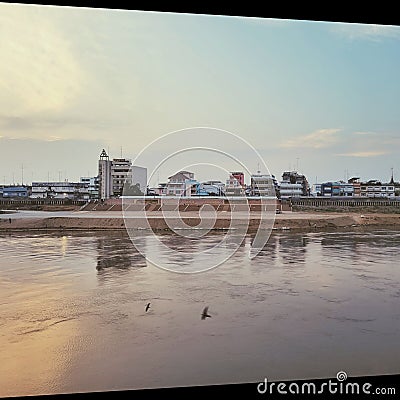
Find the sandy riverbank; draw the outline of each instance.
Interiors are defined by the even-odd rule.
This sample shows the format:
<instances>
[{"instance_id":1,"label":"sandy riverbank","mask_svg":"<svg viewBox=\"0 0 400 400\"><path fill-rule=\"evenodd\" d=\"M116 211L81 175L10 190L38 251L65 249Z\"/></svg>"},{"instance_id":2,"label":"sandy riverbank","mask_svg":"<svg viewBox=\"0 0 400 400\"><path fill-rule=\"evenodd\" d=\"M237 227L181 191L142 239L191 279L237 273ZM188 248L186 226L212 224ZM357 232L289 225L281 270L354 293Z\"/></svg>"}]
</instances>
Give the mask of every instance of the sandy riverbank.
<instances>
[{"instance_id":1,"label":"sandy riverbank","mask_svg":"<svg viewBox=\"0 0 400 400\"><path fill-rule=\"evenodd\" d=\"M51 213L28 212L24 213L0 214L0 232L38 230L126 230L125 224L122 214L118 212L75 212ZM363 227L390 228L400 227L400 214L379 214L335 213L284 212L275 216L274 229L305 230L309 231ZM132 215L128 227L143 229L149 226L154 230L168 230L168 225L161 213L154 213L148 216L148 224L137 216ZM218 230L228 229L230 224L230 216L220 212L213 229ZM183 218L184 222L191 226L199 225L200 220L197 213L184 213ZM259 219L257 215L251 215L248 230L253 232L259 228ZM243 224L248 223L243 218Z\"/></svg>"}]
</instances>

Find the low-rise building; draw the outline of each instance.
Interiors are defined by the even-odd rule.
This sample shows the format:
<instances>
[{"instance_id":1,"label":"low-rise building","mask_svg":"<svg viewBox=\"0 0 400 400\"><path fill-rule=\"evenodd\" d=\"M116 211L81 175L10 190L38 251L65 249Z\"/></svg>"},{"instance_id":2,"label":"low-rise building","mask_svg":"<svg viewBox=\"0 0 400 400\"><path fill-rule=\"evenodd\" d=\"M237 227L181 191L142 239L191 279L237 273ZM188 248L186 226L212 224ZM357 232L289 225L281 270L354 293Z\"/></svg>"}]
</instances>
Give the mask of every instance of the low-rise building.
<instances>
[{"instance_id":1,"label":"low-rise building","mask_svg":"<svg viewBox=\"0 0 400 400\"><path fill-rule=\"evenodd\" d=\"M65 181L63 182L32 182L32 192L30 196L32 198L45 198L60 199L83 200L90 200L89 190L89 186L87 183L77 182L71 182Z\"/></svg>"},{"instance_id":2,"label":"low-rise building","mask_svg":"<svg viewBox=\"0 0 400 400\"><path fill-rule=\"evenodd\" d=\"M326 182L321 185L321 192L322 196L327 197L348 196L352 196L353 192L353 185L351 184L346 184L341 181L337 181L339 182Z\"/></svg>"},{"instance_id":3,"label":"low-rise building","mask_svg":"<svg viewBox=\"0 0 400 400\"><path fill-rule=\"evenodd\" d=\"M198 195L211 196L223 196L225 193L225 184L224 184L220 181L208 181L201 183L198 185L196 194Z\"/></svg>"},{"instance_id":4,"label":"low-rise building","mask_svg":"<svg viewBox=\"0 0 400 400\"><path fill-rule=\"evenodd\" d=\"M354 192L354 187L352 183L347 183L343 181L339 181L335 182L326 182L321 185L321 190L322 196L326 197L353 196Z\"/></svg>"},{"instance_id":5,"label":"low-rise building","mask_svg":"<svg viewBox=\"0 0 400 400\"><path fill-rule=\"evenodd\" d=\"M322 184L316 183L312 185L310 194L315 197L317 196L321 196L322 194Z\"/></svg>"},{"instance_id":6,"label":"low-rise building","mask_svg":"<svg viewBox=\"0 0 400 400\"><path fill-rule=\"evenodd\" d=\"M163 196L167 195L167 183L159 183L157 187L150 188L146 191L148 195Z\"/></svg>"},{"instance_id":7,"label":"low-rise building","mask_svg":"<svg viewBox=\"0 0 400 400\"><path fill-rule=\"evenodd\" d=\"M2 189L2 194L3 198L25 198L29 197L30 191L30 187L23 185L13 185L9 186L4 186Z\"/></svg>"},{"instance_id":8,"label":"low-rise building","mask_svg":"<svg viewBox=\"0 0 400 400\"><path fill-rule=\"evenodd\" d=\"M364 197L395 197L395 185L390 183L382 183L376 180L370 180L367 182L363 183L362 182L360 186L361 190L361 196Z\"/></svg>"}]
</instances>

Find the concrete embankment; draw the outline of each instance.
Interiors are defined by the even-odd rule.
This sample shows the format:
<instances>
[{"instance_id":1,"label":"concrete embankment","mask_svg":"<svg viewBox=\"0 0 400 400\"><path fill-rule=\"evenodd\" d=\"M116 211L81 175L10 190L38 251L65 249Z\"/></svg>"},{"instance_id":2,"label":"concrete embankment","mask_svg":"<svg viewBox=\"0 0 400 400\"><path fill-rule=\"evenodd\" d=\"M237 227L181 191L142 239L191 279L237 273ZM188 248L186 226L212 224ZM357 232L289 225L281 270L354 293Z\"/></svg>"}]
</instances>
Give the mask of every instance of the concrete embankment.
<instances>
[{"instance_id":1,"label":"concrete embankment","mask_svg":"<svg viewBox=\"0 0 400 400\"><path fill-rule=\"evenodd\" d=\"M400 227L400 215L376 214L368 214L362 215L354 213L331 213L327 214L313 213L287 212L276 216L273 225L274 229L306 230L310 231L332 229L332 230L358 227L393 228ZM122 214L114 215L109 214L96 216L78 212L71 214L74 216L58 216L30 217L31 216L17 218L15 214L3 214L0 219L0 232L38 230L42 231L65 230L112 230L127 229ZM129 219L128 228L143 229L150 227L154 230L167 230L175 224L168 223L162 215L153 215L145 221L139 218ZM224 230L229 228L231 222L229 218L221 215L217 219L213 227L214 230ZM251 216L248 225L249 232L259 229L260 221L257 216ZM183 216L183 221L188 225L194 227L200 223L200 219L195 216ZM246 225L248 220L243 219L239 224Z\"/></svg>"}]
</instances>

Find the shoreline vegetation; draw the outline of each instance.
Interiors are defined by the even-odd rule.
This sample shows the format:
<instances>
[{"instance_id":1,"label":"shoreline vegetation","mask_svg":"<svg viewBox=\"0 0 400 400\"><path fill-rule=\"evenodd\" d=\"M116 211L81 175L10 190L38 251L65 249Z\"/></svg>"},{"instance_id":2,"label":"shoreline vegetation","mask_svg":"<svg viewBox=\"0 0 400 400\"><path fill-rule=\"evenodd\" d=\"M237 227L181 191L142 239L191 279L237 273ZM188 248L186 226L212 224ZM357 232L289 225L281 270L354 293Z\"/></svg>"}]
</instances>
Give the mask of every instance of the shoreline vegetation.
<instances>
[{"instance_id":1,"label":"shoreline vegetation","mask_svg":"<svg viewBox=\"0 0 400 400\"><path fill-rule=\"evenodd\" d=\"M82 212L78 211L69 213L48 213L34 215L30 213L21 216L19 212L2 210L0 214L0 232L27 231L90 231L113 230L126 230L126 225L121 212L108 213L96 212ZM295 212L287 211L275 216L273 231L305 231L316 232L324 230L350 230L360 228L373 228L377 229L400 228L400 215L396 213L391 214L383 213L329 212ZM148 220L138 217L130 218L128 224L130 229L144 230L150 228L154 231L166 231L170 230L168 223L174 219L169 220L161 212L148 215ZM225 231L229 229L230 223L230 217L226 214L218 213L212 231ZM197 213L182 213L182 220L194 229L201 221ZM260 226L259 214L251 212L248 227L248 233L257 231ZM242 224L247 224L247 220L243 219ZM270 225L267 223L265 228L269 229Z\"/></svg>"}]
</instances>

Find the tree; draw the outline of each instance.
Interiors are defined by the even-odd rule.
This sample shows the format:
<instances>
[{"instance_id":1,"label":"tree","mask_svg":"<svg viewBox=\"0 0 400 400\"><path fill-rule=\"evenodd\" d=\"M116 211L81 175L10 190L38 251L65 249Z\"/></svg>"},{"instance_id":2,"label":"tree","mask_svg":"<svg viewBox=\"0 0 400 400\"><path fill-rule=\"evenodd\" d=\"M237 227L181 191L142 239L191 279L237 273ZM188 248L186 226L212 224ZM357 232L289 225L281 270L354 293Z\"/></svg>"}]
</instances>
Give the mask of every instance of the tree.
<instances>
[{"instance_id":1,"label":"tree","mask_svg":"<svg viewBox=\"0 0 400 400\"><path fill-rule=\"evenodd\" d=\"M140 189L140 184L138 183L134 185L125 185L123 189L123 195L126 196L143 196L144 194Z\"/></svg>"}]
</instances>

